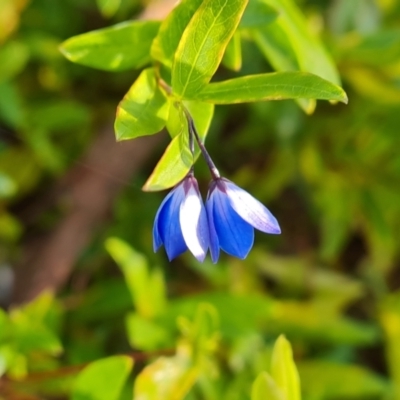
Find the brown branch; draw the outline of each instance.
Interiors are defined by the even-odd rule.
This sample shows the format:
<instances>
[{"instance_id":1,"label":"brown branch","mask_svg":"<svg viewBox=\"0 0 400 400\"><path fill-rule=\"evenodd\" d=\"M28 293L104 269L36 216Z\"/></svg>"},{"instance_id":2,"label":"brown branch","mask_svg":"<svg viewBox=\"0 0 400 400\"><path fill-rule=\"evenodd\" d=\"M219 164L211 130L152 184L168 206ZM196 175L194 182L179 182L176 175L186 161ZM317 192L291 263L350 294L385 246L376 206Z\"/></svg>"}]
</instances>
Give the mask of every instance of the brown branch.
<instances>
[{"instance_id":1,"label":"brown branch","mask_svg":"<svg viewBox=\"0 0 400 400\"><path fill-rule=\"evenodd\" d=\"M69 209L60 223L46 237L32 240L26 246L25 256L16 271L13 299L13 304L26 302L32 299L45 289L55 291L62 287L68 278L77 259L85 247L90 241L95 230L105 218L113 200L125 184L136 174L162 138L158 135L124 142L116 143L112 128L108 127L100 134L90 148L87 155L82 162L77 164L64 180L67 184L67 189L62 191L67 194Z\"/></svg>"}]
</instances>

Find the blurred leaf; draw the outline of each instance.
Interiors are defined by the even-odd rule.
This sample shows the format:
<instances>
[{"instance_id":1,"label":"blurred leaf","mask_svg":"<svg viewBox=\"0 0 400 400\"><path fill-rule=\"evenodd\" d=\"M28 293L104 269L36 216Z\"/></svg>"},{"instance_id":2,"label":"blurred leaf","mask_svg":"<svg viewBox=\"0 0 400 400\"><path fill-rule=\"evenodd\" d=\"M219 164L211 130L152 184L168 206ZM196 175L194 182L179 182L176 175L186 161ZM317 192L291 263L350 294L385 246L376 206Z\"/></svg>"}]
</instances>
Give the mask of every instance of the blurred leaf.
<instances>
[{"instance_id":1,"label":"blurred leaf","mask_svg":"<svg viewBox=\"0 0 400 400\"><path fill-rule=\"evenodd\" d=\"M9 82L0 83L0 118L12 128L17 128L21 126L23 122L24 112L22 103L22 99L17 87L13 84Z\"/></svg>"},{"instance_id":2,"label":"blurred leaf","mask_svg":"<svg viewBox=\"0 0 400 400\"><path fill-rule=\"evenodd\" d=\"M289 399L283 394L270 375L266 372L261 372L257 377L252 386L251 400L285 400Z\"/></svg>"},{"instance_id":3,"label":"blurred leaf","mask_svg":"<svg viewBox=\"0 0 400 400\"><path fill-rule=\"evenodd\" d=\"M284 394L283 398L287 400L299 400L301 399L299 375L295 364L293 358L291 345L283 335L281 335L277 339L273 348L271 362L271 375L277 386L282 392Z\"/></svg>"},{"instance_id":4,"label":"blurred leaf","mask_svg":"<svg viewBox=\"0 0 400 400\"><path fill-rule=\"evenodd\" d=\"M239 32L235 32L235 33L230 41L227 46L222 60L222 64L226 67L234 71L239 71L242 65L241 42L241 36Z\"/></svg>"},{"instance_id":5,"label":"blurred leaf","mask_svg":"<svg viewBox=\"0 0 400 400\"><path fill-rule=\"evenodd\" d=\"M93 362L82 371L78 376L73 388L71 400L118 400L124 384L133 366L133 359L126 356L113 356Z\"/></svg>"},{"instance_id":6,"label":"blurred leaf","mask_svg":"<svg viewBox=\"0 0 400 400\"><path fill-rule=\"evenodd\" d=\"M343 54L340 56L347 62L345 63L354 62L361 63L386 69L391 64L398 63L400 59L400 29L384 31L379 31L373 34L363 37L359 37L358 40L347 40L347 44L343 44Z\"/></svg>"},{"instance_id":7,"label":"blurred leaf","mask_svg":"<svg viewBox=\"0 0 400 400\"><path fill-rule=\"evenodd\" d=\"M129 90L123 99L119 104L115 124L115 131L117 140L123 140L132 139L141 136L154 134L162 130L166 123L169 112L169 103L165 95L158 87L154 69L150 68L143 71Z\"/></svg>"},{"instance_id":8,"label":"blurred leaf","mask_svg":"<svg viewBox=\"0 0 400 400\"><path fill-rule=\"evenodd\" d=\"M379 103L390 105L392 104L397 105L400 103L400 88L393 84L393 80L389 77L375 70L359 66L357 67L349 67L344 70L344 75L353 87L360 95Z\"/></svg>"},{"instance_id":9,"label":"blurred leaf","mask_svg":"<svg viewBox=\"0 0 400 400\"><path fill-rule=\"evenodd\" d=\"M399 341L400 333L400 292L398 291L385 297L379 305L379 320L384 331L385 341L385 348L386 358L389 368L391 377L393 381L394 398L398 398L400 395L400 363L399 365L400 355Z\"/></svg>"},{"instance_id":10,"label":"blurred leaf","mask_svg":"<svg viewBox=\"0 0 400 400\"><path fill-rule=\"evenodd\" d=\"M315 75L301 72L279 72L277 73L271 73L255 75L251 75L210 84L206 86L196 97L200 100L220 104L227 104L271 100L278 100L300 98L311 98L327 100L335 100L347 103L347 97L343 89Z\"/></svg>"},{"instance_id":11,"label":"blurred leaf","mask_svg":"<svg viewBox=\"0 0 400 400\"><path fill-rule=\"evenodd\" d=\"M21 223L11 214L3 211L0 215L0 238L5 241L10 242L14 242L18 240L21 236L23 232L23 227Z\"/></svg>"},{"instance_id":12,"label":"blurred leaf","mask_svg":"<svg viewBox=\"0 0 400 400\"><path fill-rule=\"evenodd\" d=\"M110 71L119 71L129 69L138 69L150 62L150 55L149 55L151 44L157 33L160 23L157 21L129 21L106 28L86 33L70 38L61 44L60 49L66 58L73 62L98 69Z\"/></svg>"},{"instance_id":13,"label":"blurred leaf","mask_svg":"<svg viewBox=\"0 0 400 400\"><path fill-rule=\"evenodd\" d=\"M162 326L135 313L129 313L126 318L126 322L128 338L130 343L133 348L148 351L153 351L159 349L166 348L167 345L170 345L171 337L168 331L163 328Z\"/></svg>"},{"instance_id":14,"label":"blurred leaf","mask_svg":"<svg viewBox=\"0 0 400 400\"><path fill-rule=\"evenodd\" d=\"M341 364L325 361L316 360L303 362L298 365L304 392L307 398L318 399L355 399L384 398L384 395L388 393L390 387L388 382L383 378L376 374L360 366L354 365Z\"/></svg>"},{"instance_id":15,"label":"blurred leaf","mask_svg":"<svg viewBox=\"0 0 400 400\"><path fill-rule=\"evenodd\" d=\"M283 331L293 336L307 339L317 343L349 344L355 346L370 345L377 342L379 336L379 332L376 327L370 323L361 322L347 317L342 316L331 309L327 302L305 302L285 301L283 302L276 302L272 315L268 329L276 334Z\"/></svg>"},{"instance_id":16,"label":"blurred leaf","mask_svg":"<svg viewBox=\"0 0 400 400\"><path fill-rule=\"evenodd\" d=\"M7 198L13 196L16 192L17 188L15 183L9 176L4 174L0 171L0 199L5 198Z\"/></svg>"},{"instance_id":17,"label":"blurred leaf","mask_svg":"<svg viewBox=\"0 0 400 400\"><path fill-rule=\"evenodd\" d=\"M175 54L174 62L172 68L172 88L174 93L184 98L195 97L197 92L208 83L220 64L224 51L235 31L246 6L248 0L232 0L228 2L220 0L205 0L200 6L185 29Z\"/></svg>"},{"instance_id":18,"label":"blurred leaf","mask_svg":"<svg viewBox=\"0 0 400 400\"><path fill-rule=\"evenodd\" d=\"M127 244L121 240L116 238L108 238L105 245L107 250L121 269L124 275L126 283L131 294L135 306L139 314L147 319L155 316L162 312L166 304L165 289L165 285L164 280L160 272L155 271L151 272L144 256L138 253Z\"/></svg>"},{"instance_id":19,"label":"blurred leaf","mask_svg":"<svg viewBox=\"0 0 400 400\"><path fill-rule=\"evenodd\" d=\"M21 42L14 41L10 41L0 48L0 83L11 79L18 74L23 70L27 62L29 57L29 53L26 46Z\"/></svg>"},{"instance_id":20,"label":"blurred leaf","mask_svg":"<svg viewBox=\"0 0 400 400\"><path fill-rule=\"evenodd\" d=\"M173 357L161 357L145 367L135 380L134 395L134 400L183 400L189 390L193 385L197 377L197 373L195 369L191 369L186 359L180 356Z\"/></svg>"},{"instance_id":21,"label":"blurred leaf","mask_svg":"<svg viewBox=\"0 0 400 400\"><path fill-rule=\"evenodd\" d=\"M97 0L97 4L103 16L108 17L112 17L118 10L120 6L121 2L121 0Z\"/></svg>"},{"instance_id":22,"label":"blurred leaf","mask_svg":"<svg viewBox=\"0 0 400 400\"><path fill-rule=\"evenodd\" d=\"M200 303L205 303L210 304L216 309L218 316L221 335L229 340L261 328L265 322L269 320L273 305L273 301L266 297L258 294L251 294L242 295L220 292L205 292L200 294L178 298L170 301L168 309L160 318L165 325L173 326L177 318L183 316L191 319Z\"/></svg>"},{"instance_id":23,"label":"blurred leaf","mask_svg":"<svg viewBox=\"0 0 400 400\"><path fill-rule=\"evenodd\" d=\"M44 292L33 301L19 308L12 309L10 313L10 319L12 326L12 336L18 349L23 353L28 353L34 351L42 351L54 355L58 355L62 350L62 344L55 331L58 317L55 313L57 313L57 306L51 293Z\"/></svg>"},{"instance_id":24,"label":"blurred leaf","mask_svg":"<svg viewBox=\"0 0 400 400\"><path fill-rule=\"evenodd\" d=\"M174 186L184 178L193 164L193 157L189 149L189 138L186 117L185 119L182 109L178 106L177 108L173 103L170 107L169 118L167 122L167 128L172 138L173 138L151 175L143 186L143 190L148 191L154 191L163 190ZM200 139L204 142L214 113L214 106L211 104L193 101L187 101L183 104L189 111L194 121ZM196 145L195 150L194 161L198 158L200 151Z\"/></svg>"},{"instance_id":25,"label":"blurred leaf","mask_svg":"<svg viewBox=\"0 0 400 400\"><path fill-rule=\"evenodd\" d=\"M172 67L173 58L177 49L183 33L187 25L195 12L201 4L203 0L181 0L163 21L158 32L156 37L153 42L151 49L151 57L161 62L170 68Z\"/></svg>"},{"instance_id":26,"label":"blurred leaf","mask_svg":"<svg viewBox=\"0 0 400 400\"><path fill-rule=\"evenodd\" d=\"M240 22L240 28L248 29L249 28L256 28L263 27L267 25L276 19L279 15L278 11L262 0L250 0L246 8L242 18Z\"/></svg>"}]
</instances>

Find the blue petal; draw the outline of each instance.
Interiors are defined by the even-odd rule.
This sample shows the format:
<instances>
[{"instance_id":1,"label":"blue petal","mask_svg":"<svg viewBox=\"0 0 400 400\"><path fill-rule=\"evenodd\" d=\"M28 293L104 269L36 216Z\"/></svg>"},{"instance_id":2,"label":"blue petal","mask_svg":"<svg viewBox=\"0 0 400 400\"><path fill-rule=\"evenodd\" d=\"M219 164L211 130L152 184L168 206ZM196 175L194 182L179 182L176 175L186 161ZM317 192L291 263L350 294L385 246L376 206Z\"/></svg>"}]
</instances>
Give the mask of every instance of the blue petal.
<instances>
[{"instance_id":1,"label":"blue petal","mask_svg":"<svg viewBox=\"0 0 400 400\"><path fill-rule=\"evenodd\" d=\"M156 214L153 227L153 246L154 252L157 252L160 247L162 246L163 242L160 235L158 226L159 224L159 218L162 210L166 207L168 208L169 206L168 204L171 198L174 193L173 189L165 198L161 204Z\"/></svg>"},{"instance_id":2,"label":"blue petal","mask_svg":"<svg viewBox=\"0 0 400 400\"><path fill-rule=\"evenodd\" d=\"M185 196L183 188L180 184L177 188L172 191L169 199L166 198L164 205L160 210L158 217L158 232L162 242L165 247L167 255L170 261L187 250L187 248L181 230L179 219L179 214L180 206Z\"/></svg>"},{"instance_id":3,"label":"blue petal","mask_svg":"<svg viewBox=\"0 0 400 400\"><path fill-rule=\"evenodd\" d=\"M190 177L186 180L190 183L185 190L185 196L180 206L180 213L179 218L182 234L186 244L189 249L198 261L203 261L207 253L209 245L209 237L207 219L206 213L203 202L198 189L197 182L194 177Z\"/></svg>"},{"instance_id":4,"label":"blue petal","mask_svg":"<svg viewBox=\"0 0 400 400\"><path fill-rule=\"evenodd\" d=\"M235 211L231 206L227 195L216 188L210 196L214 196L213 202L214 200L213 215L215 228L221 249L227 253L242 259L246 258L253 245L254 239L254 231L253 227L243 220Z\"/></svg>"},{"instance_id":5,"label":"blue petal","mask_svg":"<svg viewBox=\"0 0 400 400\"><path fill-rule=\"evenodd\" d=\"M213 210L214 208L214 191L209 197L206 203L206 209L208 221L209 233L210 242L209 243L210 250L212 261L214 264L218 261L220 253L218 236L217 235L214 222Z\"/></svg>"},{"instance_id":6,"label":"blue petal","mask_svg":"<svg viewBox=\"0 0 400 400\"><path fill-rule=\"evenodd\" d=\"M263 232L273 234L280 234L281 232L278 222L272 214L266 207L247 192L226 179L223 180L226 190L226 192L232 207L244 220L255 228Z\"/></svg>"}]
</instances>

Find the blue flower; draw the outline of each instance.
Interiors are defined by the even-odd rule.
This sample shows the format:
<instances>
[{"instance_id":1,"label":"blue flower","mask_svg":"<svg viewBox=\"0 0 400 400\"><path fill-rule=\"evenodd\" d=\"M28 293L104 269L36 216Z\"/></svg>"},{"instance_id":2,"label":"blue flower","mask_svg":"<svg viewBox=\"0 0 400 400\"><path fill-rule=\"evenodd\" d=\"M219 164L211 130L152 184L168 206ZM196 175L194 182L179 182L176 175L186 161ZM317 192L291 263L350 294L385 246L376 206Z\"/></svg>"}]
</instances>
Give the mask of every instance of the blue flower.
<instances>
[{"instance_id":1,"label":"blue flower","mask_svg":"<svg viewBox=\"0 0 400 400\"><path fill-rule=\"evenodd\" d=\"M220 249L233 256L243 259L247 256L253 245L254 239L254 228L266 233L275 234L281 234L279 225L276 219L266 207L248 193L225 178L217 178L212 181L210 185L206 203L206 208L208 220L210 240L210 249L212 260L215 264L218 261Z\"/></svg>"},{"instance_id":2,"label":"blue flower","mask_svg":"<svg viewBox=\"0 0 400 400\"><path fill-rule=\"evenodd\" d=\"M153 228L153 243L154 251L156 251L164 244L167 255L170 261L184 252L189 249L199 261L203 261L207 253L209 245L209 236L206 212L204 206L198 187L197 180L190 174L169 193L162 203L156 215Z\"/></svg>"}]
</instances>

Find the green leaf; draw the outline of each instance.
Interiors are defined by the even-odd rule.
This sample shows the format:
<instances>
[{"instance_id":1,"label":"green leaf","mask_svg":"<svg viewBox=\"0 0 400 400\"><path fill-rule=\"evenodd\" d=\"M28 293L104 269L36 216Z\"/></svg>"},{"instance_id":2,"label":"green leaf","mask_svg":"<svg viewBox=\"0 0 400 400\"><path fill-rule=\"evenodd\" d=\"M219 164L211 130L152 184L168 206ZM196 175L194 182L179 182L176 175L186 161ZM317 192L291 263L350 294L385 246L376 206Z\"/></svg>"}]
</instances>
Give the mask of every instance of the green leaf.
<instances>
[{"instance_id":1,"label":"green leaf","mask_svg":"<svg viewBox=\"0 0 400 400\"><path fill-rule=\"evenodd\" d=\"M300 382L298 372L295 364L293 358L291 345L282 334L276 341L272 352L271 363L271 375L277 385L284 394L284 400L301 400L300 387Z\"/></svg>"},{"instance_id":2,"label":"green leaf","mask_svg":"<svg viewBox=\"0 0 400 400\"><path fill-rule=\"evenodd\" d=\"M263 0L264 3L277 10L279 17L268 25L252 30L252 34L253 38L265 56L274 68L278 71L283 71L300 70L312 73L321 77L335 84L340 84L340 79L335 65L318 38L310 33L308 29L307 22L301 12L292 0ZM314 111L316 104L315 100L305 99L297 99L298 103L306 113L310 114Z\"/></svg>"},{"instance_id":3,"label":"green leaf","mask_svg":"<svg viewBox=\"0 0 400 400\"><path fill-rule=\"evenodd\" d=\"M97 0L97 5L101 12L103 16L108 17L112 17L118 10L120 6L121 2L121 0Z\"/></svg>"},{"instance_id":4,"label":"green leaf","mask_svg":"<svg viewBox=\"0 0 400 400\"><path fill-rule=\"evenodd\" d=\"M261 372L257 377L252 386L251 396L251 400L286 400L283 394L274 381L270 375L266 372Z\"/></svg>"},{"instance_id":5,"label":"green leaf","mask_svg":"<svg viewBox=\"0 0 400 400\"><path fill-rule=\"evenodd\" d=\"M239 32L235 32L235 33L228 45L225 52L222 60L222 64L226 67L234 71L239 71L242 65L241 42L241 36Z\"/></svg>"},{"instance_id":6,"label":"green leaf","mask_svg":"<svg viewBox=\"0 0 400 400\"><path fill-rule=\"evenodd\" d=\"M168 331L161 325L151 320L142 317L135 313L129 313L126 319L126 323L128 338L130 343L133 348L148 351L153 351L164 348L170 344L170 336Z\"/></svg>"},{"instance_id":7,"label":"green leaf","mask_svg":"<svg viewBox=\"0 0 400 400\"><path fill-rule=\"evenodd\" d=\"M151 47L151 54L152 58L161 62L170 68L172 67L173 58L184 31L187 25L195 12L202 3L203 0L182 0L171 12L163 22L162 22L157 35Z\"/></svg>"},{"instance_id":8,"label":"green leaf","mask_svg":"<svg viewBox=\"0 0 400 400\"><path fill-rule=\"evenodd\" d=\"M395 398L399 398L400 394L400 366L399 362L400 358L400 349L399 345L400 329L400 292L398 289L397 291L385 297L379 304L379 318L380 324L385 333L385 351L387 363L390 373L391 378L394 384Z\"/></svg>"},{"instance_id":9,"label":"green leaf","mask_svg":"<svg viewBox=\"0 0 400 400\"><path fill-rule=\"evenodd\" d=\"M134 399L141 400L183 400L190 389L193 385L197 377L197 372L195 368L190 368L189 361L178 355L174 357L161 357L145 367L137 377L135 381L134 392Z\"/></svg>"},{"instance_id":10,"label":"green leaf","mask_svg":"<svg viewBox=\"0 0 400 400\"><path fill-rule=\"evenodd\" d=\"M154 69L150 68L143 71L129 90L118 106L116 118L114 127L117 141L136 138L140 136L155 134L164 128L169 114L169 103L165 95L158 87Z\"/></svg>"},{"instance_id":11,"label":"green leaf","mask_svg":"<svg viewBox=\"0 0 400 400\"><path fill-rule=\"evenodd\" d=\"M347 104L347 97L343 89L315 75L301 72L280 72L276 73L271 73L255 75L251 75L215 83L208 84L196 97L200 100L218 104L227 104L268 100L280 100L287 99L306 98L341 101Z\"/></svg>"},{"instance_id":12,"label":"green leaf","mask_svg":"<svg viewBox=\"0 0 400 400\"><path fill-rule=\"evenodd\" d=\"M3 45L0 49L0 83L11 79L23 70L27 62L29 57L29 53L27 47L22 43L16 41L12 41Z\"/></svg>"},{"instance_id":13,"label":"green leaf","mask_svg":"<svg viewBox=\"0 0 400 400\"><path fill-rule=\"evenodd\" d=\"M390 384L387 380L373 372L361 366L348 364L342 364L328 361L316 360L311 360L299 363L299 370L305 396L311 399L377 399L391 398L384 395L389 393L390 389Z\"/></svg>"},{"instance_id":14,"label":"green leaf","mask_svg":"<svg viewBox=\"0 0 400 400\"><path fill-rule=\"evenodd\" d=\"M246 6L248 0L204 0L203 2L190 21L185 30L178 46L172 68L172 86L174 93L182 97L193 97L204 86L208 83L220 64L224 51L235 31Z\"/></svg>"},{"instance_id":15,"label":"green leaf","mask_svg":"<svg viewBox=\"0 0 400 400\"><path fill-rule=\"evenodd\" d=\"M147 261L144 256L138 253L125 242L116 238L108 238L105 244L107 250L121 269L130 292L136 309L141 316L148 318L156 316L164 309L166 300L164 278L158 270L150 272Z\"/></svg>"},{"instance_id":16,"label":"green leaf","mask_svg":"<svg viewBox=\"0 0 400 400\"><path fill-rule=\"evenodd\" d=\"M340 84L340 78L336 67L331 57L323 46L318 37L310 33L308 29L307 22L299 9L293 0L263 0L269 5L278 11L279 16L273 24L280 26L287 36L302 71L313 73L335 84ZM270 25L271 30L274 25Z\"/></svg>"},{"instance_id":17,"label":"green leaf","mask_svg":"<svg viewBox=\"0 0 400 400\"><path fill-rule=\"evenodd\" d=\"M66 58L73 62L98 69L110 71L118 71L130 69L138 69L150 62L150 48L153 40L157 33L160 23L156 21L131 21L119 24L103 29L90 32L70 38L61 44L60 49Z\"/></svg>"},{"instance_id":18,"label":"green leaf","mask_svg":"<svg viewBox=\"0 0 400 400\"><path fill-rule=\"evenodd\" d=\"M133 366L133 362L132 358L125 356L114 356L95 361L85 368L78 376L72 391L72 400L118 400L120 396L123 386Z\"/></svg>"},{"instance_id":19,"label":"green leaf","mask_svg":"<svg viewBox=\"0 0 400 400\"><path fill-rule=\"evenodd\" d=\"M174 186L184 178L193 164L200 154L199 150L196 146L194 161L188 146L188 131L187 122L180 107L170 106L170 116L167 125L168 130L173 138L151 175L144 185L143 190L148 191L157 191L166 189ZM189 111L193 119L201 140L204 142L213 116L214 108L213 104L192 101L188 101L183 104Z\"/></svg>"},{"instance_id":20,"label":"green leaf","mask_svg":"<svg viewBox=\"0 0 400 400\"><path fill-rule=\"evenodd\" d=\"M0 85L0 117L11 127L16 128L20 128L23 123L24 119L24 113L22 97L17 86L14 82L2 82Z\"/></svg>"},{"instance_id":21,"label":"green leaf","mask_svg":"<svg viewBox=\"0 0 400 400\"><path fill-rule=\"evenodd\" d=\"M239 27L245 29L252 28L256 28L263 27L274 21L278 17L279 13L276 9L272 7L262 0L250 0L246 8L240 23Z\"/></svg>"}]
</instances>

